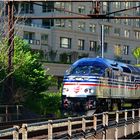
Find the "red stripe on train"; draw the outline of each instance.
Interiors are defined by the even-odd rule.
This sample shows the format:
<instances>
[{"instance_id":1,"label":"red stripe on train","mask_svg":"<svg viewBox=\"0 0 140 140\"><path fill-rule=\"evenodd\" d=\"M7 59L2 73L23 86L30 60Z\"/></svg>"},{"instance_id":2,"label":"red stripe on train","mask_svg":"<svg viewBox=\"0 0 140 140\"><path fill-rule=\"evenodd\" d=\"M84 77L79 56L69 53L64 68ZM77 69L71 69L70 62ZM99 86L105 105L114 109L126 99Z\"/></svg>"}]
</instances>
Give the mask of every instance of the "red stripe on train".
<instances>
[{"instance_id":1,"label":"red stripe on train","mask_svg":"<svg viewBox=\"0 0 140 140\"><path fill-rule=\"evenodd\" d=\"M125 88L125 86L121 86L111 85L110 87L110 85L96 84L84 84L70 83L66 83L63 85L75 85L88 86L99 86L113 88ZM130 89L131 90L140 88L140 85L135 86L137 87L128 87L127 85L128 89Z\"/></svg>"}]
</instances>

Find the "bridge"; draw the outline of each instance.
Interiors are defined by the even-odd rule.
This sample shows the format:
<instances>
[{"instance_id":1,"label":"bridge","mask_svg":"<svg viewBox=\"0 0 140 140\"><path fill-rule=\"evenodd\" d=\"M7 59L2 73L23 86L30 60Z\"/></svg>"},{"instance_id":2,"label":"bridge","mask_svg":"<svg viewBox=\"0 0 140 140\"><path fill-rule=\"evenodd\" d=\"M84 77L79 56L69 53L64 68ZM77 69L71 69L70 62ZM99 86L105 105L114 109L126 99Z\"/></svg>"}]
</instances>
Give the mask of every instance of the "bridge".
<instances>
[{"instance_id":1,"label":"bridge","mask_svg":"<svg viewBox=\"0 0 140 140\"><path fill-rule=\"evenodd\" d=\"M87 116L71 117L63 119L45 121L33 123L25 123L20 126L16 125L13 126L13 127L1 130L0 131L0 139L9 138L11 138L17 140L22 139L27 140L28 138L33 139L37 138L38 139L50 139L48 140L57 139L108 139L113 139L128 138L132 138L140 133L140 109L131 109L129 110L125 110L109 112L105 112L91 115L92 116Z\"/></svg>"}]
</instances>

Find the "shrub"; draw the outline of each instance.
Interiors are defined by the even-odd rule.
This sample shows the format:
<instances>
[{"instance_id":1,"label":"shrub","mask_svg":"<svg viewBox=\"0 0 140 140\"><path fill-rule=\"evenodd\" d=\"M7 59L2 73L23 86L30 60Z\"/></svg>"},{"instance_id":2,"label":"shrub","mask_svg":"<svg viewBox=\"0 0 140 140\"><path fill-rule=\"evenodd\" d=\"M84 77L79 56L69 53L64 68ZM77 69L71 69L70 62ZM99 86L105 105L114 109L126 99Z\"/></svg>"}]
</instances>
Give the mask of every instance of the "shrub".
<instances>
[{"instance_id":1,"label":"shrub","mask_svg":"<svg viewBox=\"0 0 140 140\"><path fill-rule=\"evenodd\" d=\"M61 104L61 93L50 93L46 91L47 92L43 92L39 94L36 96L37 95L33 96L29 96L26 101L26 106L33 111L41 115L53 116L55 115L56 117L60 117L61 115L61 110L60 112Z\"/></svg>"}]
</instances>

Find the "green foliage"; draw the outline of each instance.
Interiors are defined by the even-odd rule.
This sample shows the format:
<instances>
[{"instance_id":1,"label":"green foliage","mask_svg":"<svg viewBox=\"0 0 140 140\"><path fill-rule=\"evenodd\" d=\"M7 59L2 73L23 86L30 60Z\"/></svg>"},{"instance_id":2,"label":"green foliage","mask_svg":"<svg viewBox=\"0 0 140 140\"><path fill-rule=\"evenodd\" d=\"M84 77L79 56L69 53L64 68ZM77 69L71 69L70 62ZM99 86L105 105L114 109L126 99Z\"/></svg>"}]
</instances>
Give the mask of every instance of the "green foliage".
<instances>
[{"instance_id":1,"label":"green foliage","mask_svg":"<svg viewBox=\"0 0 140 140\"><path fill-rule=\"evenodd\" d=\"M140 47L139 47L135 49L134 48L133 55L136 59L137 61L137 65L139 63L140 57Z\"/></svg>"},{"instance_id":2,"label":"green foliage","mask_svg":"<svg viewBox=\"0 0 140 140\"><path fill-rule=\"evenodd\" d=\"M8 55L7 47L8 49L7 43L4 43L8 41L4 40L2 41L0 41L0 84L2 80L3 82L3 80L6 76L7 74L7 70L8 58L7 55L8 57L7 53Z\"/></svg>"},{"instance_id":3,"label":"green foliage","mask_svg":"<svg viewBox=\"0 0 140 140\"><path fill-rule=\"evenodd\" d=\"M25 92L27 96L30 92L30 94L34 94L34 95L44 91L48 89L48 87L52 85L53 76L47 76L47 74L43 66L39 61L40 55L39 53L35 54L36 53L32 53L31 49L28 43L20 38L19 37L15 37L14 40L14 51L13 66L13 70L11 73L12 76L14 81L14 87L13 92L18 99L17 99L19 103L20 99L18 98L23 98L22 96L26 96L24 94ZM8 58L7 54L5 55L6 50L8 50L7 41L3 42L1 42L1 44L0 48L1 48L4 50L0 52L0 68L2 67L4 68L0 69L0 80L5 79L8 74L7 75L7 70ZM2 47L2 45L4 46L5 44L5 47ZM19 97L19 93L20 95L21 97ZM1 86L3 84L2 82Z\"/></svg>"},{"instance_id":4,"label":"green foliage","mask_svg":"<svg viewBox=\"0 0 140 140\"><path fill-rule=\"evenodd\" d=\"M56 117L60 117L61 113L60 114L61 100L61 93L55 93L43 92L35 96L28 96L28 100L27 98L25 105L32 110L37 113L43 115L47 115L51 114L52 115L56 115Z\"/></svg>"},{"instance_id":5,"label":"green foliage","mask_svg":"<svg viewBox=\"0 0 140 140\"><path fill-rule=\"evenodd\" d=\"M47 78L46 73L42 65L39 61L39 54L33 54L31 51L30 47L25 41L20 39L21 38L16 37L15 40L15 45L14 60L14 64L19 66L19 68L15 69L14 75L16 84L16 87L22 87L22 88L27 90L33 93L39 93L48 89L48 80L52 80L51 79L49 75Z\"/></svg>"}]
</instances>

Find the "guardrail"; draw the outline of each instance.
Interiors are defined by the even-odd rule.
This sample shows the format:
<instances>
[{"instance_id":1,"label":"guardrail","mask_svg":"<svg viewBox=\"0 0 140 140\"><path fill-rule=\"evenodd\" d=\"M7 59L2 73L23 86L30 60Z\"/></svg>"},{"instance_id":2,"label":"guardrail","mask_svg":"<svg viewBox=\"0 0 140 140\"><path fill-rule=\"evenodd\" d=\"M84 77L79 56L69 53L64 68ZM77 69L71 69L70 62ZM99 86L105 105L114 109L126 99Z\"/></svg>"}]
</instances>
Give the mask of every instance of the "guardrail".
<instances>
[{"instance_id":1,"label":"guardrail","mask_svg":"<svg viewBox=\"0 0 140 140\"><path fill-rule=\"evenodd\" d=\"M0 130L0 138L2 138L6 136L12 136L14 140L15 139L17 140L19 139L19 135L23 135L21 137L23 138L20 138L26 140L30 137L28 137L29 133L37 132L43 130L46 132L46 139L52 140L53 139L59 139L66 138L70 139L75 138L91 138L98 139L98 138L102 139L106 139L110 138L113 139L117 139L122 137L126 137L131 134L135 134L136 132L140 132L140 109L134 109L130 110L126 110L110 112L105 112L97 114L95 114L91 116L83 116L71 118L70 117L65 119L54 120L50 120L42 122L33 123L27 124L23 124L21 128L19 126L15 126L12 128L6 129L4 130Z\"/></svg>"}]
</instances>

